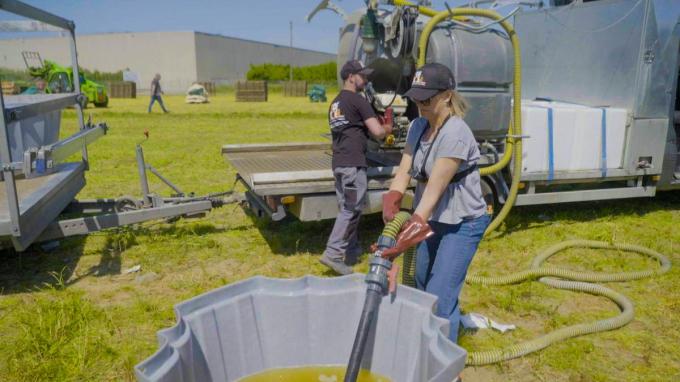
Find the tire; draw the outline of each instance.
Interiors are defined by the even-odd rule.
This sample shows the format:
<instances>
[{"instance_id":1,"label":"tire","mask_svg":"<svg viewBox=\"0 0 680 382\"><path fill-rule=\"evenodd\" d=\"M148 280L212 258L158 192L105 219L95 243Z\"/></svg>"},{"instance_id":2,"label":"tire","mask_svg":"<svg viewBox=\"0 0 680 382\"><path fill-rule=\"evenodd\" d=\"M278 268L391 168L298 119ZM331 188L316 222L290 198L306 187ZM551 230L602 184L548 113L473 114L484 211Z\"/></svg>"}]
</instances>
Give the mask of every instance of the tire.
<instances>
[{"instance_id":1,"label":"tire","mask_svg":"<svg viewBox=\"0 0 680 382\"><path fill-rule=\"evenodd\" d=\"M118 213L137 210L142 208L142 204L136 199L130 196L124 196L117 199L114 206L114 210Z\"/></svg>"},{"instance_id":2,"label":"tire","mask_svg":"<svg viewBox=\"0 0 680 382\"><path fill-rule=\"evenodd\" d=\"M493 183L487 176L481 178L481 184L482 194L487 206L487 212L491 212L492 216L496 216L500 209L500 205L496 189Z\"/></svg>"},{"instance_id":3,"label":"tire","mask_svg":"<svg viewBox=\"0 0 680 382\"><path fill-rule=\"evenodd\" d=\"M107 97L106 97L104 102L100 103L94 103L94 106L98 108L104 108L108 107L109 98Z\"/></svg>"}]
</instances>

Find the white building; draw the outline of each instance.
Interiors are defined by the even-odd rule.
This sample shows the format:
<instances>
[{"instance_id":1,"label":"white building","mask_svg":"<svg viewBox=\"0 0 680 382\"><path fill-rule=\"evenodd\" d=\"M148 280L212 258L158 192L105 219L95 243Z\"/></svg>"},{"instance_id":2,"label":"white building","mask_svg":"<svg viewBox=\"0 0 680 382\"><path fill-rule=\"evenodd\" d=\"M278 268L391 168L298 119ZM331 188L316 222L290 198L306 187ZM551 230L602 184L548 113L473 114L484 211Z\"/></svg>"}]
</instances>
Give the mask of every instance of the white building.
<instances>
[{"instance_id":1,"label":"white building","mask_svg":"<svg viewBox=\"0 0 680 382\"><path fill-rule=\"evenodd\" d=\"M155 73L160 73L163 77L161 83L165 91L177 93L183 92L195 81L212 81L218 83L232 83L245 77L250 64L273 63L287 64L292 62L293 66L301 66L318 64L336 60L336 55L327 53L266 43L192 31L181 31L177 32L141 32L94 34L76 36L79 55L79 65L93 71L114 72L128 68L139 76L138 90L148 89L151 80ZM21 38L0 40L0 67L15 69L25 69L25 64L21 55L22 51L38 51L43 59L48 59L67 66L70 62L68 42L64 37L40 37L38 38Z\"/></svg>"}]
</instances>

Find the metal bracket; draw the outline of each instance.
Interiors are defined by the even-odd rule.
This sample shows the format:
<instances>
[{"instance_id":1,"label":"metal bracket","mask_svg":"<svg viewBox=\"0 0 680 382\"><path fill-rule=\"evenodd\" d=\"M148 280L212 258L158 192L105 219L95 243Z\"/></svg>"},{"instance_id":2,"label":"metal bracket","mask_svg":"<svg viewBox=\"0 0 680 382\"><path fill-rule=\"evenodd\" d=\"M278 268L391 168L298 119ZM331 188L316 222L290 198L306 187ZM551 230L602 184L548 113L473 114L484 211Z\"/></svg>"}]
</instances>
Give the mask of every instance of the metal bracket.
<instances>
[{"instance_id":1,"label":"metal bracket","mask_svg":"<svg viewBox=\"0 0 680 382\"><path fill-rule=\"evenodd\" d=\"M98 139L107 133L108 129L106 123L101 123L93 127L80 131L65 139L50 145L43 146L39 148L32 148L24 152L23 162L19 168L24 174L27 177L31 176L34 172L38 174L45 174L49 169L53 168L55 164L64 160L87 145Z\"/></svg>"}]
</instances>

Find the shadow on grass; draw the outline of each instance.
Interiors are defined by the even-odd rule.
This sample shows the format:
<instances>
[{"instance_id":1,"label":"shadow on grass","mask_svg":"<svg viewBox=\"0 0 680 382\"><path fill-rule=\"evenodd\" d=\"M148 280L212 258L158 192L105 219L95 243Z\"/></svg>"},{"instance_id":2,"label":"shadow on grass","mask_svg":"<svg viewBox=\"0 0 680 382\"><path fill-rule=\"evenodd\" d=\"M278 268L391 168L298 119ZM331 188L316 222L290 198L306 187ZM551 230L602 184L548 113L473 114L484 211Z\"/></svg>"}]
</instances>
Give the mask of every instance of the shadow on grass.
<instances>
[{"instance_id":1,"label":"shadow on grass","mask_svg":"<svg viewBox=\"0 0 680 382\"><path fill-rule=\"evenodd\" d=\"M326 243L333 227L334 219L310 222L302 222L291 216L287 216L283 221L274 222L266 218L259 218L248 209L245 209L246 213L267 243L272 253L287 256L303 253L308 253L321 255L326 247ZM368 251L370 244L376 241L383 226L379 213L361 217L359 228L359 240L364 252Z\"/></svg>"},{"instance_id":2,"label":"shadow on grass","mask_svg":"<svg viewBox=\"0 0 680 382\"><path fill-rule=\"evenodd\" d=\"M66 280L70 280L83 253L85 237L74 237L60 243L59 247L53 250L46 250L39 244L32 245L25 252L17 252L12 248L4 249L1 256L0 269L0 295L30 292L52 286L56 287Z\"/></svg>"},{"instance_id":3,"label":"shadow on grass","mask_svg":"<svg viewBox=\"0 0 680 382\"><path fill-rule=\"evenodd\" d=\"M493 237L500 238L514 232L536 229L551 225L556 221L565 222L587 222L607 217L614 218L629 216L636 216L641 217L653 212L676 209L680 208L680 191L661 192L653 198L646 198L611 200L528 206L514 207L505 221L503 226Z\"/></svg>"},{"instance_id":4,"label":"shadow on grass","mask_svg":"<svg viewBox=\"0 0 680 382\"><path fill-rule=\"evenodd\" d=\"M44 248L44 243L33 244L25 252L18 252L11 248L5 249L0 255L0 295L30 292L42 289L46 287L68 287L88 277L96 277L116 275L121 274L122 253L138 244L137 238L141 236L162 236L177 238L188 238L203 235L223 232L228 229L219 228L209 222L194 222L180 225L174 224L159 226L155 225L145 226L128 226L104 231L94 234L104 236L105 240L99 251L100 255L98 263L74 274L80 260L84 253L86 236L77 236L60 240L57 247L50 250ZM247 226L229 227L228 230L248 230Z\"/></svg>"}]
</instances>

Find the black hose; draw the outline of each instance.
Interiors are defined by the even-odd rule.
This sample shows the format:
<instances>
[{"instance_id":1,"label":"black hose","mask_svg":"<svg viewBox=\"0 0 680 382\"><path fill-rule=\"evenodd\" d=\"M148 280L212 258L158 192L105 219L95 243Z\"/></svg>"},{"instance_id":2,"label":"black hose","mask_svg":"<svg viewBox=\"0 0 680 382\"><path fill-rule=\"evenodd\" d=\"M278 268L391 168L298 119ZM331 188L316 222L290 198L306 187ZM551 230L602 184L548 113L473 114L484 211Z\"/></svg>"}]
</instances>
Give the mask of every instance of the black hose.
<instances>
[{"instance_id":1,"label":"black hose","mask_svg":"<svg viewBox=\"0 0 680 382\"><path fill-rule=\"evenodd\" d=\"M376 317L382 297L382 295L379 291L372 289L368 289L366 295L364 305L355 338L347 369L345 375L344 382L356 382L361 367L361 363L370 331Z\"/></svg>"},{"instance_id":2,"label":"black hose","mask_svg":"<svg viewBox=\"0 0 680 382\"><path fill-rule=\"evenodd\" d=\"M408 219L410 215L404 212L399 212L392 221L386 224L377 243L378 251L374 254L369 263L369 271L366 277L367 288L364 304L345 375L344 382L356 382L360 369L367 342L373 328L378 312L383 295L387 293L389 283L387 273L392 267L392 262L381 257L382 250L392 247L396 244L396 237L401 227Z\"/></svg>"}]
</instances>

